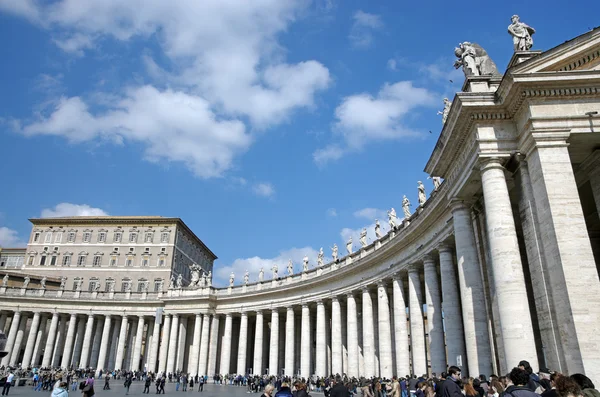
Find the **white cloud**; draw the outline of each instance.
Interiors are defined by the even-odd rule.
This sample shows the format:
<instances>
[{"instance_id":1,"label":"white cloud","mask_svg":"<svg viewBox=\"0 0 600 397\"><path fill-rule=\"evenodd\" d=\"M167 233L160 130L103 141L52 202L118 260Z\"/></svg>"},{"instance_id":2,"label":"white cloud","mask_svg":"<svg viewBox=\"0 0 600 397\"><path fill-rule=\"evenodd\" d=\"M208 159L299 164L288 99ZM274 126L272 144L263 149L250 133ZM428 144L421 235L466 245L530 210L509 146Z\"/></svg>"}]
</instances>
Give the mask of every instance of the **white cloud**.
<instances>
[{"instance_id":1,"label":"white cloud","mask_svg":"<svg viewBox=\"0 0 600 397\"><path fill-rule=\"evenodd\" d=\"M153 161L177 161L185 163L195 174L205 178L221 176L230 166L235 157L248 149L252 141L243 122L251 123L252 130L264 129L288 120L298 108L313 108L315 95L329 86L331 81L328 68L316 61L309 59L290 64L285 61L286 52L277 39L304 11L308 3L302 0L261 0L255 1L217 0L168 2L159 0L64 0L45 2L0 0L0 9L31 20L50 32L56 45L69 53L81 55L107 37L119 41L141 40L156 41L166 57L169 69L163 69L148 52L141 55L153 84L126 87L123 92L116 94L117 102L101 113L93 106L106 104L94 103L80 95L59 99L54 113L23 128L26 133L61 135L76 143L106 137L115 142L135 141L147 144L146 159ZM90 97L97 98L103 95L94 92Z\"/></svg>"},{"instance_id":2,"label":"white cloud","mask_svg":"<svg viewBox=\"0 0 600 397\"><path fill-rule=\"evenodd\" d=\"M353 24L349 36L352 45L357 48L368 48L372 43L374 38L372 32L382 29L384 25L379 15L367 13L359 9L353 16Z\"/></svg>"},{"instance_id":3,"label":"white cloud","mask_svg":"<svg viewBox=\"0 0 600 397\"><path fill-rule=\"evenodd\" d=\"M271 183L258 183L253 186L253 191L256 195L264 197L272 197L275 193L275 189Z\"/></svg>"},{"instance_id":4,"label":"white cloud","mask_svg":"<svg viewBox=\"0 0 600 397\"><path fill-rule=\"evenodd\" d=\"M232 264L228 265L220 265L215 267L215 283L218 287L228 285L230 273L234 272L236 285L242 284L245 272L249 271L250 282L256 282L258 279L258 273L262 267L264 270L264 280L268 280L272 278L272 266L278 265L278 273L281 278L287 275L287 265L290 258L294 265L294 273L301 272L304 255L308 256L311 267L316 266L318 251L311 247L295 248L280 251L276 257L272 258L263 258L256 256L248 258L241 258L234 260Z\"/></svg>"},{"instance_id":5,"label":"white cloud","mask_svg":"<svg viewBox=\"0 0 600 397\"><path fill-rule=\"evenodd\" d=\"M378 220L387 219L387 211L385 210L374 208L364 208L354 212L353 214L356 218L360 218L369 220L380 219Z\"/></svg>"},{"instance_id":6,"label":"white cloud","mask_svg":"<svg viewBox=\"0 0 600 397\"><path fill-rule=\"evenodd\" d=\"M388 69L393 71L397 71L397 66L398 68L397 61L394 59L389 59L387 62L387 67Z\"/></svg>"},{"instance_id":7,"label":"white cloud","mask_svg":"<svg viewBox=\"0 0 600 397\"><path fill-rule=\"evenodd\" d=\"M52 209L43 209L41 213L41 218L61 217L84 216L107 216L108 214L103 210L99 208L95 208L85 204L59 203Z\"/></svg>"},{"instance_id":8,"label":"white cloud","mask_svg":"<svg viewBox=\"0 0 600 397\"><path fill-rule=\"evenodd\" d=\"M27 243L21 239L18 235L17 231L11 229L6 227L0 227L0 247L13 248L25 247Z\"/></svg>"},{"instance_id":9,"label":"white cloud","mask_svg":"<svg viewBox=\"0 0 600 397\"><path fill-rule=\"evenodd\" d=\"M344 145L333 144L317 150L312 154L316 163L321 165L330 160L337 160L349 152L361 150L366 143L378 141L395 140L409 136L417 136L418 132L405 125L404 117L417 108L422 107L436 106L438 102L436 95L424 88L414 87L411 81L401 81L393 84L385 83L375 97L367 92L345 97L335 111L336 120L332 131L343 139Z\"/></svg>"},{"instance_id":10,"label":"white cloud","mask_svg":"<svg viewBox=\"0 0 600 397\"><path fill-rule=\"evenodd\" d=\"M337 212L335 208L330 208L328 209L327 209L326 213L328 217L337 217Z\"/></svg>"}]
</instances>

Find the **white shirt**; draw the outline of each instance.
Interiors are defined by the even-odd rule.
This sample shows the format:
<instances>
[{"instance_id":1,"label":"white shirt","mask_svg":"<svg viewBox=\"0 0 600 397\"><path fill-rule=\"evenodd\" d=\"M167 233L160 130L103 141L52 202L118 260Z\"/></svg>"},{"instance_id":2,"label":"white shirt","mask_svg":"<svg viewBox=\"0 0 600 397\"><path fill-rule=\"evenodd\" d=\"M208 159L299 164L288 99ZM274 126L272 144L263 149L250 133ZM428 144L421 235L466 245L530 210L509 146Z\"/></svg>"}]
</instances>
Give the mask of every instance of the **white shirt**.
<instances>
[{"instance_id":1,"label":"white shirt","mask_svg":"<svg viewBox=\"0 0 600 397\"><path fill-rule=\"evenodd\" d=\"M14 374L12 373L10 373L7 378L7 382L10 383L11 383L14 377Z\"/></svg>"}]
</instances>

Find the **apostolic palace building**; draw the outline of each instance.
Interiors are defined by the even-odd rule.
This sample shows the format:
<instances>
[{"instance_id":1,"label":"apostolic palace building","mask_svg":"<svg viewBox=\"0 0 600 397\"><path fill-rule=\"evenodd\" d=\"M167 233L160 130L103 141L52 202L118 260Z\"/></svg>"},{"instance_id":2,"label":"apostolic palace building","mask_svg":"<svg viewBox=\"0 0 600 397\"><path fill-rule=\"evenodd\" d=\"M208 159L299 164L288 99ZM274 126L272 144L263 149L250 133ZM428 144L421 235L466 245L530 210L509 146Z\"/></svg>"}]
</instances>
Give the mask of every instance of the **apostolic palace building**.
<instances>
[{"instance_id":1,"label":"apostolic palace building","mask_svg":"<svg viewBox=\"0 0 600 397\"><path fill-rule=\"evenodd\" d=\"M544 366L567 374L581 372L600 382L600 31L600 27L546 51L515 51L504 74L485 71L491 61L478 45L465 42L455 52L466 76L462 91L447 103L442 132L424 170L438 178L428 197L407 218L389 221L394 228L354 252L293 275L284 270L253 283L231 277L229 287L215 288L211 283L215 254L178 218L122 216L31 219L32 229L25 251L5 249L0 254L0 329L7 333L7 354L1 365L187 372L194 374L257 374L379 376L440 373L450 365L461 365L464 375L505 374L521 360L528 360L535 371Z\"/></svg>"}]
</instances>

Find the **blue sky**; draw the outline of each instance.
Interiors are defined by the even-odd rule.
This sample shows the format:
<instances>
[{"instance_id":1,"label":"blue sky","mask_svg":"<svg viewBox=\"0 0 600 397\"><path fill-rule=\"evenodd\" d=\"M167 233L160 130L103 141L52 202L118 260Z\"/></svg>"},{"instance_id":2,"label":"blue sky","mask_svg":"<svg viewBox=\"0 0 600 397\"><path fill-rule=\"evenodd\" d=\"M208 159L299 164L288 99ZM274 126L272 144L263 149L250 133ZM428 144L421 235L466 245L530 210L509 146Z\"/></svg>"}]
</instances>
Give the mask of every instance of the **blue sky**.
<instances>
[{"instance_id":1,"label":"blue sky","mask_svg":"<svg viewBox=\"0 0 600 397\"><path fill-rule=\"evenodd\" d=\"M96 214L125 215L157 215L181 217L218 256L215 275L223 281L232 270L240 277L247 268L255 280L259 268L283 267L291 257L299 270L305 253L314 265L318 249L323 246L327 257L334 242L343 248L348 237L371 225L377 216L385 227L385 211L394 206L400 214L402 194L417 202L417 180L423 180L429 192L433 186L422 171L441 129L442 98L453 96L463 83L462 72L453 69L453 49L462 40L482 44L503 72L512 53L512 41L506 30L514 13L535 29L534 49L549 49L598 25L600 2L508 1L471 6L445 1L428 2L309 0L204 1L100 0L77 1L0 0L0 36L3 60L0 64L0 142L4 180L0 204L0 246L22 246L30 231L29 217Z\"/></svg>"}]
</instances>

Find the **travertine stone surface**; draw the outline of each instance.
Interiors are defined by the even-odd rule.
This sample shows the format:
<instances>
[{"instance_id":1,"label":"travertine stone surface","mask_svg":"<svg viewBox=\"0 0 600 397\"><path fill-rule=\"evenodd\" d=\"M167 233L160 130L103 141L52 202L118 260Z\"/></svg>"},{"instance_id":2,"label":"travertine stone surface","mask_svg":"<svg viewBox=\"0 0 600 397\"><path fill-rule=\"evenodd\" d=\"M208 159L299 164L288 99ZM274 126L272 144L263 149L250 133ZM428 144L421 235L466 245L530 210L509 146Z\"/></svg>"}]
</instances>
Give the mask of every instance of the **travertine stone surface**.
<instances>
[{"instance_id":1,"label":"travertine stone surface","mask_svg":"<svg viewBox=\"0 0 600 397\"><path fill-rule=\"evenodd\" d=\"M362 288L362 334L364 362L365 366L364 373L363 375L368 378L375 376L375 344L374 323L372 299L369 290L366 288Z\"/></svg>"},{"instance_id":2,"label":"travertine stone surface","mask_svg":"<svg viewBox=\"0 0 600 397\"><path fill-rule=\"evenodd\" d=\"M427 308L428 348L430 359L431 371L439 374L446 370L446 360L444 336L441 303L441 294L435 261L432 256L426 256L423 260L424 269L425 291L425 295Z\"/></svg>"},{"instance_id":3,"label":"travertine stone surface","mask_svg":"<svg viewBox=\"0 0 600 397\"><path fill-rule=\"evenodd\" d=\"M199 376L207 376L208 374L207 370L209 349L210 329L210 315L206 313L202 315L202 324L200 344L199 352L199 359L198 363L197 372ZM190 371L193 371L194 367L190 367ZM196 353L193 351L192 355Z\"/></svg>"},{"instance_id":4,"label":"travertine stone surface","mask_svg":"<svg viewBox=\"0 0 600 397\"><path fill-rule=\"evenodd\" d=\"M254 349L253 372L255 374L263 374L263 369L262 365L263 357L263 331L264 327L263 316L263 311L257 311L256 316L256 320L254 338Z\"/></svg>"},{"instance_id":5,"label":"travertine stone surface","mask_svg":"<svg viewBox=\"0 0 600 397\"><path fill-rule=\"evenodd\" d=\"M390 313L389 302L385 283L381 282L378 285L377 293L378 299L378 330L379 354L380 376L390 380L393 375L392 343L391 330Z\"/></svg>"},{"instance_id":6,"label":"travertine stone surface","mask_svg":"<svg viewBox=\"0 0 600 397\"><path fill-rule=\"evenodd\" d=\"M424 321L422 309L423 303L420 280L419 269L413 266L409 268L408 276L409 284L409 314L411 334L411 346L413 374L420 376L427 373L427 360L425 348L425 342Z\"/></svg>"},{"instance_id":7,"label":"travertine stone surface","mask_svg":"<svg viewBox=\"0 0 600 397\"><path fill-rule=\"evenodd\" d=\"M142 342L143 334L144 334L145 320L143 316L139 316L137 325L136 330L136 334L135 343L133 351L132 362L131 366L134 371L140 370L140 363Z\"/></svg>"},{"instance_id":8,"label":"travertine stone surface","mask_svg":"<svg viewBox=\"0 0 600 397\"><path fill-rule=\"evenodd\" d=\"M303 304L302 307L301 337L301 346L300 369L300 376L307 378L312 374L310 373L311 367L311 352L310 321L310 310L308 304Z\"/></svg>"},{"instance_id":9,"label":"travertine stone surface","mask_svg":"<svg viewBox=\"0 0 600 397\"><path fill-rule=\"evenodd\" d=\"M341 307L338 296L334 296L332 299L332 320L331 341L332 363L332 373L335 375L344 373L343 367L342 342L342 334L345 330L342 329Z\"/></svg>"},{"instance_id":10,"label":"travertine stone surface","mask_svg":"<svg viewBox=\"0 0 600 397\"><path fill-rule=\"evenodd\" d=\"M41 316L39 312L35 312L32 319L28 336L26 343L25 350L23 358L23 366L28 367L31 365L34 346L37 333L40 323L40 318ZM71 332L71 343L74 331L74 323L68 327ZM69 348L64 351L64 357L70 356L71 349ZM69 363L63 358L62 362L65 364ZM64 365L65 369L68 365ZM74 315L70 317L73 319Z\"/></svg>"},{"instance_id":11,"label":"travertine stone surface","mask_svg":"<svg viewBox=\"0 0 600 397\"><path fill-rule=\"evenodd\" d=\"M316 351L315 368L316 366L315 375L322 377L327 375L326 366L327 362L326 353L326 328L325 309L323 301L318 301L317 304L316 331Z\"/></svg>"},{"instance_id":12,"label":"travertine stone surface","mask_svg":"<svg viewBox=\"0 0 600 397\"><path fill-rule=\"evenodd\" d=\"M98 362L96 368L97 368L97 372L101 369L105 369L107 360L108 360L107 353L110 341L109 341L112 322L111 321L111 314L105 316L105 318L102 332L101 343L99 353ZM141 342L141 335L140 340Z\"/></svg>"},{"instance_id":13,"label":"travertine stone surface","mask_svg":"<svg viewBox=\"0 0 600 397\"><path fill-rule=\"evenodd\" d=\"M167 363L166 372L174 372L176 368L175 367L177 357L178 349L177 349L179 333L179 314L173 314L171 322L171 329L169 335L169 339L167 359Z\"/></svg>"},{"instance_id":14,"label":"travertine stone surface","mask_svg":"<svg viewBox=\"0 0 600 397\"><path fill-rule=\"evenodd\" d=\"M271 323L269 345L270 343L269 354L269 362L268 366L269 370L269 375L278 375L279 347L278 349L279 343L279 313L277 309L273 309L271 313Z\"/></svg>"},{"instance_id":15,"label":"travertine stone surface","mask_svg":"<svg viewBox=\"0 0 600 397\"><path fill-rule=\"evenodd\" d=\"M198 372L199 360L200 343L202 328L202 314L196 313L194 321L194 330L192 340L192 350L190 355L189 360L188 368L192 369L196 368ZM191 372L192 376L197 375Z\"/></svg>"},{"instance_id":16,"label":"travertine stone surface","mask_svg":"<svg viewBox=\"0 0 600 397\"><path fill-rule=\"evenodd\" d=\"M295 319L294 310L293 306L288 306L286 312L286 328L285 351L285 376L292 376L294 373L295 331L295 327L294 320Z\"/></svg>"},{"instance_id":17,"label":"travertine stone surface","mask_svg":"<svg viewBox=\"0 0 600 397\"><path fill-rule=\"evenodd\" d=\"M394 312L394 335L395 345L396 367L396 376L400 377L411 373L409 358L410 359L408 348L408 336L406 310L406 306L403 283L399 273L394 276L392 284L393 288Z\"/></svg>"},{"instance_id":18,"label":"travertine stone surface","mask_svg":"<svg viewBox=\"0 0 600 397\"><path fill-rule=\"evenodd\" d=\"M14 313L9 332L7 336L6 351L11 353L13 348L17 334L20 320L22 312L18 311ZM11 358L11 354L7 354L2 360L1 364L6 367L9 363ZM55 321L58 322L58 314ZM51 350L48 355L51 356ZM50 358L49 356L48 361L49 365ZM56 331L56 325L54 331Z\"/></svg>"},{"instance_id":19,"label":"travertine stone surface","mask_svg":"<svg viewBox=\"0 0 600 397\"><path fill-rule=\"evenodd\" d=\"M248 326L248 317L246 312L242 312L241 315L240 331L239 338L238 346L237 369L237 374L246 374L247 348Z\"/></svg>"},{"instance_id":20,"label":"travertine stone surface","mask_svg":"<svg viewBox=\"0 0 600 397\"><path fill-rule=\"evenodd\" d=\"M159 372L165 372L167 367L167 359L169 350L169 346L171 325L171 315L164 314L164 323L162 332L162 336L160 345L159 368ZM124 340L126 331L123 331L123 323L121 326L121 332L119 338L119 346L121 346L121 340L125 341ZM117 354L117 360L115 365L116 369L121 367L121 361L118 360L118 352ZM127 318L125 316L122 320L126 323Z\"/></svg>"},{"instance_id":21,"label":"travertine stone surface","mask_svg":"<svg viewBox=\"0 0 600 397\"><path fill-rule=\"evenodd\" d=\"M217 373L216 368L217 361L218 343L218 339L220 320L220 316L213 314L211 324L210 339L209 343L210 345L209 349L208 364L207 374L213 374Z\"/></svg>"},{"instance_id":22,"label":"travertine stone surface","mask_svg":"<svg viewBox=\"0 0 600 397\"><path fill-rule=\"evenodd\" d=\"M161 324L157 320L156 315L154 318L154 323L152 331L152 341L149 353L149 356L147 360L148 366L147 364L148 371L156 372L156 368L158 357L158 351L160 343L159 339L160 339Z\"/></svg>"},{"instance_id":23,"label":"travertine stone surface","mask_svg":"<svg viewBox=\"0 0 600 397\"><path fill-rule=\"evenodd\" d=\"M221 355L220 364L220 374L230 374L231 352L231 347L232 321L232 317L231 313L227 313L225 319L225 324Z\"/></svg>"}]
</instances>

